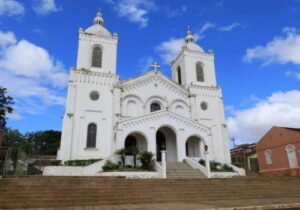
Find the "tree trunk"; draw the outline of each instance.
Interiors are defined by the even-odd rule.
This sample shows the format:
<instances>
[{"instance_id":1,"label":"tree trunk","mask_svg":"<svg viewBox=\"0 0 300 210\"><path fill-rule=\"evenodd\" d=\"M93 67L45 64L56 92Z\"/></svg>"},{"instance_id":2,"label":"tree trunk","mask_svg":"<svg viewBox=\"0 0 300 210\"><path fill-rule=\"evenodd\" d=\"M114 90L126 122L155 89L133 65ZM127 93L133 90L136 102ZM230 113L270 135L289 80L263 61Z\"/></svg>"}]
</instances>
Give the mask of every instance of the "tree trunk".
<instances>
[{"instance_id":1,"label":"tree trunk","mask_svg":"<svg viewBox=\"0 0 300 210\"><path fill-rule=\"evenodd\" d=\"M3 132L0 128L0 149L2 147L3 137Z\"/></svg>"}]
</instances>

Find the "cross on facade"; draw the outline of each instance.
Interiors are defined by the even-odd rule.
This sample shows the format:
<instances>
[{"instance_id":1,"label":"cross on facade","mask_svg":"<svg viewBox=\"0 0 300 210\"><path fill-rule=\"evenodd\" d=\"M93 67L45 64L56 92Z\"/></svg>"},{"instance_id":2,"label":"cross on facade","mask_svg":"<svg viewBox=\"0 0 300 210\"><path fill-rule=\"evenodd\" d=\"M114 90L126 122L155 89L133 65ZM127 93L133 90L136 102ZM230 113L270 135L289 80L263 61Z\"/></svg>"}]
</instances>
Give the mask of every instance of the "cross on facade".
<instances>
[{"instance_id":1,"label":"cross on facade","mask_svg":"<svg viewBox=\"0 0 300 210\"><path fill-rule=\"evenodd\" d=\"M156 62L152 62L154 63L150 66L153 67L153 68L156 72L160 67L161 66L156 63Z\"/></svg>"}]
</instances>

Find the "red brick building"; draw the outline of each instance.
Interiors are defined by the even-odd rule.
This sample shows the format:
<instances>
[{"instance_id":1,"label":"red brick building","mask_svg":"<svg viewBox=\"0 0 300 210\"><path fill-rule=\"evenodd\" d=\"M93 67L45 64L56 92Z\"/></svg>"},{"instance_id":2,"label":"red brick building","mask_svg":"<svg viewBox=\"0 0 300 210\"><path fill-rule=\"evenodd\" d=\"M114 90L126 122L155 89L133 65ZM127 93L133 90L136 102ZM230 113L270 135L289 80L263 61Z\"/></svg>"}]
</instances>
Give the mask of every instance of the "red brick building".
<instances>
[{"instance_id":1,"label":"red brick building","mask_svg":"<svg viewBox=\"0 0 300 210\"><path fill-rule=\"evenodd\" d=\"M258 158L259 165L260 171L263 175L283 175L300 176L300 129L292 128L277 127L273 127L260 139L256 145L256 150Z\"/></svg>"}]
</instances>

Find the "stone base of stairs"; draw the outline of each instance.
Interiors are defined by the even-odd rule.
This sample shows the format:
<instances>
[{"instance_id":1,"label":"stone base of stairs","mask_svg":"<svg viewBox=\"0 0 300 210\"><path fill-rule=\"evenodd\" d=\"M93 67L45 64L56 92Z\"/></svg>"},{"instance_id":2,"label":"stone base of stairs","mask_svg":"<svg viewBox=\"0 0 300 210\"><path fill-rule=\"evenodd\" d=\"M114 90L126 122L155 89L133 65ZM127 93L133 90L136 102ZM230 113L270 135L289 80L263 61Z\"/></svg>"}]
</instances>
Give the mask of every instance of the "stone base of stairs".
<instances>
[{"instance_id":1,"label":"stone base of stairs","mask_svg":"<svg viewBox=\"0 0 300 210\"><path fill-rule=\"evenodd\" d=\"M88 206L81 206L58 208L36 208L33 210L254 210L252 209L261 210L274 210L278 209L283 210L283 209L290 210L300 210L300 203L299 198L292 198L284 199L278 198L276 199L260 199L232 200L222 201L224 200L216 201L204 201L201 203L167 203L137 204L115 205ZM20 209L14 209L17 210L22 210Z\"/></svg>"},{"instance_id":2,"label":"stone base of stairs","mask_svg":"<svg viewBox=\"0 0 300 210\"><path fill-rule=\"evenodd\" d=\"M206 178L204 174L199 170L197 169L193 169L188 163L184 162L167 162L167 178L170 179L204 179Z\"/></svg>"},{"instance_id":3,"label":"stone base of stairs","mask_svg":"<svg viewBox=\"0 0 300 210\"><path fill-rule=\"evenodd\" d=\"M4 178L0 180L0 209L38 208L67 209L95 209L118 210L136 209L177 210L225 207L252 206L274 204L279 204L300 203L300 177L266 177L252 178L246 177L242 178L222 179L152 179L132 180L120 178L84 177L27 177L25 178ZM174 202L178 208L169 208L168 205L174 206ZM157 208L149 208L153 205L158 205Z\"/></svg>"}]
</instances>

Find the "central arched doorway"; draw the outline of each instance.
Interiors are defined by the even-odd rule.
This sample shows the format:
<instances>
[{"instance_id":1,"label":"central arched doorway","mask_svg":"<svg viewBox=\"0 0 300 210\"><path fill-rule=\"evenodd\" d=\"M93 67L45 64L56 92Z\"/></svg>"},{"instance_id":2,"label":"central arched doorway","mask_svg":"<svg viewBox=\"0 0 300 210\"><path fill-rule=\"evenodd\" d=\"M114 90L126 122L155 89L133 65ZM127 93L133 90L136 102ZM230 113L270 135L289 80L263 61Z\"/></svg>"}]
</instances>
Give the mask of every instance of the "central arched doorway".
<instances>
[{"instance_id":1,"label":"central arched doorway","mask_svg":"<svg viewBox=\"0 0 300 210\"><path fill-rule=\"evenodd\" d=\"M161 152L162 150L166 150L167 151L167 155L166 158L168 162L176 162L177 160L177 152L176 135L174 131L168 127L162 127L157 131L156 136L156 157L157 161L161 161Z\"/></svg>"}]
</instances>

